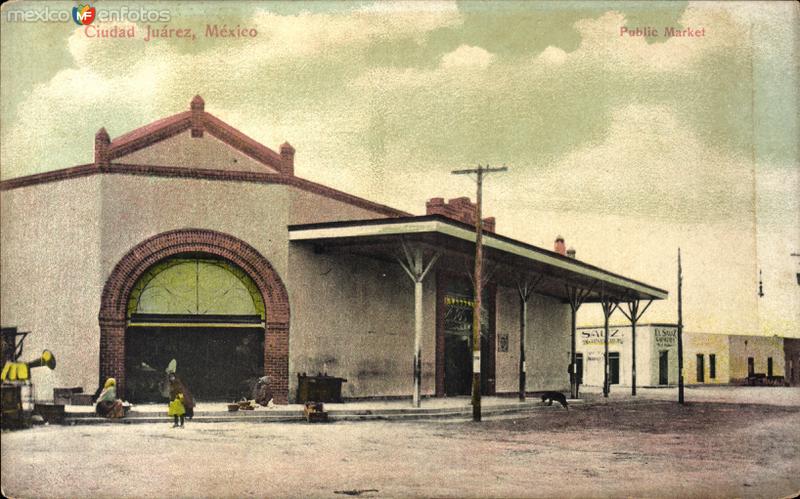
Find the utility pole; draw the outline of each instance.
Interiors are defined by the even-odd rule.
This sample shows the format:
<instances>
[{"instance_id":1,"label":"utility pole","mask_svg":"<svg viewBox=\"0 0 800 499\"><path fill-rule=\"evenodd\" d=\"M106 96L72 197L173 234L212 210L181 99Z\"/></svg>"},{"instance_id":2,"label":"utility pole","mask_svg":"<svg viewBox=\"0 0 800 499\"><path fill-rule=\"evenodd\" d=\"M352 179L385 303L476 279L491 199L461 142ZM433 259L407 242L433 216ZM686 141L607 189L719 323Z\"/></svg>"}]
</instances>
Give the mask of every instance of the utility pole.
<instances>
[{"instance_id":1,"label":"utility pole","mask_svg":"<svg viewBox=\"0 0 800 499\"><path fill-rule=\"evenodd\" d=\"M507 167L493 167L479 165L474 169L455 170L450 173L457 175L476 174L477 180L477 197L476 202L477 208L476 223L476 245L474 279L473 340L472 393L473 420L477 422L481 421L481 316L482 294L482 259L483 255L482 246L482 185L484 175L491 173L508 171Z\"/></svg>"},{"instance_id":2,"label":"utility pole","mask_svg":"<svg viewBox=\"0 0 800 499\"><path fill-rule=\"evenodd\" d=\"M682 333L683 328L682 311L682 273L680 247L678 249L678 329L677 333L678 351L678 368L679 372L678 385L678 400L680 404L684 404L684 385L683 362L683 356Z\"/></svg>"}]
</instances>

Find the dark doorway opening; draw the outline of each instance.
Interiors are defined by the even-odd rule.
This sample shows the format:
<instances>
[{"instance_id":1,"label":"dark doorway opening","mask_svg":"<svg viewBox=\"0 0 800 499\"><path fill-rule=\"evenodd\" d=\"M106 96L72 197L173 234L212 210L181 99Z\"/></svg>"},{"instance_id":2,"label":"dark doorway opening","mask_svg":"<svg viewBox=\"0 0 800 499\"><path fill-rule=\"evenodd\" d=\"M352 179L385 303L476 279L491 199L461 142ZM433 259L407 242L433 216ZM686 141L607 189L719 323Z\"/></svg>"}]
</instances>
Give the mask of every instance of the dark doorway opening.
<instances>
[{"instance_id":1,"label":"dark doorway opening","mask_svg":"<svg viewBox=\"0 0 800 499\"><path fill-rule=\"evenodd\" d=\"M704 358L703 354L696 354L696 373L697 383L704 383Z\"/></svg>"},{"instance_id":2,"label":"dark doorway opening","mask_svg":"<svg viewBox=\"0 0 800 499\"><path fill-rule=\"evenodd\" d=\"M576 364L577 380L578 384L583 384L583 353L576 353Z\"/></svg>"},{"instance_id":3,"label":"dark doorway opening","mask_svg":"<svg viewBox=\"0 0 800 499\"><path fill-rule=\"evenodd\" d=\"M668 385L668 369L669 365L668 360L668 351L659 351L659 385Z\"/></svg>"},{"instance_id":4,"label":"dark doorway opening","mask_svg":"<svg viewBox=\"0 0 800 499\"><path fill-rule=\"evenodd\" d=\"M471 395L472 375L472 345L474 302L471 282L466 279L448 279L443 297L444 315L443 331L444 335L444 394L448 396ZM494 345L493 312L494 303L492 290L488 286L484 290L483 304L481 316L481 394L490 395L494 393Z\"/></svg>"},{"instance_id":5,"label":"dark doorway opening","mask_svg":"<svg viewBox=\"0 0 800 499\"><path fill-rule=\"evenodd\" d=\"M748 377L750 377L754 376L755 371L754 364L754 358L752 357L748 357Z\"/></svg>"},{"instance_id":6,"label":"dark doorway opening","mask_svg":"<svg viewBox=\"0 0 800 499\"><path fill-rule=\"evenodd\" d=\"M716 358L715 354L710 354L709 357L709 375L710 379L715 379L716 377Z\"/></svg>"},{"instance_id":7,"label":"dark doorway opening","mask_svg":"<svg viewBox=\"0 0 800 499\"><path fill-rule=\"evenodd\" d=\"M171 326L131 326L126 331L126 348L127 396L133 403L152 402L165 402L165 398L160 391L160 384L165 378L165 368L172 359L177 360L177 374L187 384L195 399L227 401L235 400L248 393L250 384L264 374L264 329L259 327L214 327L185 325Z\"/></svg>"},{"instance_id":8,"label":"dark doorway opening","mask_svg":"<svg viewBox=\"0 0 800 499\"><path fill-rule=\"evenodd\" d=\"M609 352L609 384L619 384L620 376L620 358L618 352Z\"/></svg>"}]
</instances>

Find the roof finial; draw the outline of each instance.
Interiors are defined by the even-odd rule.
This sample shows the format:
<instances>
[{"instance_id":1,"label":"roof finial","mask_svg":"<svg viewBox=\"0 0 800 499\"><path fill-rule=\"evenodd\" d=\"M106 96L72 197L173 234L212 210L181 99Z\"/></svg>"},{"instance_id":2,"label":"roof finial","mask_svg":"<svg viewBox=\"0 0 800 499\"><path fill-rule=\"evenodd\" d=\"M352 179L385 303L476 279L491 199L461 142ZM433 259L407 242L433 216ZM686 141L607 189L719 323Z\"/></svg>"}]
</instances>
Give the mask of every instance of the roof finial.
<instances>
[{"instance_id":1,"label":"roof finial","mask_svg":"<svg viewBox=\"0 0 800 499\"><path fill-rule=\"evenodd\" d=\"M190 104L190 109L193 111L204 111L204 101L202 97L198 94L199 95L195 95Z\"/></svg>"},{"instance_id":2,"label":"roof finial","mask_svg":"<svg viewBox=\"0 0 800 499\"><path fill-rule=\"evenodd\" d=\"M109 165L110 161L109 153L110 145L110 138L108 133L104 127L98 130L95 136L94 151L94 161L96 166L101 167L105 167Z\"/></svg>"},{"instance_id":3,"label":"roof finial","mask_svg":"<svg viewBox=\"0 0 800 499\"><path fill-rule=\"evenodd\" d=\"M191 101L190 106L192 116L191 119L191 136L194 138L202 138L204 131L204 101L200 95L196 95Z\"/></svg>"}]
</instances>

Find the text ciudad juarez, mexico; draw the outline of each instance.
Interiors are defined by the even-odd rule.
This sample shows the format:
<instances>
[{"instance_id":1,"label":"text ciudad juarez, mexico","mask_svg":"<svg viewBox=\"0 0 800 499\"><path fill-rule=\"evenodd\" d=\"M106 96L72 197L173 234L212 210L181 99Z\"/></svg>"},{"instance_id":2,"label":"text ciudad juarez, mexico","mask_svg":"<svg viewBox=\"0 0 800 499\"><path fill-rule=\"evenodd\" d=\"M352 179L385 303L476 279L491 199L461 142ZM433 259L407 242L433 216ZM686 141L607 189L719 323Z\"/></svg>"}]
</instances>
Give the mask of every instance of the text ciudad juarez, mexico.
<instances>
[{"instance_id":1,"label":"text ciudad juarez, mexico","mask_svg":"<svg viewBox=\"0 0 800 499\"><path fill-rule=\"evenodd\" d=\"M186 27L180 28L167 25L158 26L146 25L142 29L136 25L123 26L119 25L112 26L90 25L84 28L85 35L90 38L132 39L141 36L143 40L147 42L159 39L181 39L196 40L197 32L192 28ZM237 39L254 38L259 35L256 28L237 25L233 26L212 24L207 24L202 32L202 36L206 38L214 38Z\"/></svg>"}]
</instances>

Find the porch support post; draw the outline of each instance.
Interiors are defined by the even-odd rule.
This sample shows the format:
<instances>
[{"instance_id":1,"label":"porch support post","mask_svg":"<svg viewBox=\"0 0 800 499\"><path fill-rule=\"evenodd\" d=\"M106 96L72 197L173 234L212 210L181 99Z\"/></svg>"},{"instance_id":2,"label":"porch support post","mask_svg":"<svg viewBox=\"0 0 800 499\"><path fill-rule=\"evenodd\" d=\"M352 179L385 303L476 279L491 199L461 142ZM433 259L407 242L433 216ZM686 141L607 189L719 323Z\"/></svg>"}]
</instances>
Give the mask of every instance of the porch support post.
<instances>
[{"instance_id":1,"label":"porch support post","mask_svg":"<svg viewBox=\"0 0 800 499\"><path fill-rule=\"evenodd\" d=\"M576 319L577 311L588 296L592 291L596 282L595 280L589 288L585 289L566 284L565 287L571 309L571 354L569 370L570 378L571 398L577 399L579 395L579 378L577 370L576 345Z\"/></svg>"},{"instance_id":2,"label":"porch support post","mask_svg":"<svg viewBox=\"0 0 800 499\"><path fill-rule=\"evenodd\" d=\"M640 304L640 299L634 298L627 301L626 304L628 309L627 313L622 307L618 310L631 322L632 342L632 353L631 392L632 396L636 396L636 327L638 321L649 307L653 300L649 300L643 309L639 310Z\"/></svg>"},{"instance_id":3,"label":"porch support post","mask_svg":"<svg viewBox=\"0 0 800 499\"><path fill-rule=\"evenodd\" d=\"M420 407L421 377L421 347L423 327L423 280L440 256L438 252L434 254L426 266L423 265L423 252L420 246L413 248L413 253L407 246L405 241L401 240L405 261L401 258L397 258L398 262L413 281L415 289L415 324L413 370L413 388L412 403L414 407Z\"/></svg>"},{"instance_id":4,"label":"porch support post","mask_svg":"<svg viewBox=\"0 0 800 499\"><path fill-rule=\"evenodd\" d=\"M525 351L527 327L527 302L537 286L544 276L540 275L532 279L521 282L517 284L520 300L520 329L519 378L519 401L525 401L526 395L526 351Z\"/></svg>"},{"instance_id":5,"label":"porch support post","mask_svg":"<svg viewBox=\"0 0 800 499\"><path fill-rule=\"evenodd\" d=\"M608 361L609 355L609 319L618 306L618 303L614 300L608 297L605 293L601 293L601 305L603 310L604 318L604 372L603 395L604 397L608 397L610 391L609 374L609 365Z\"/></svg>"}]
</instances>

